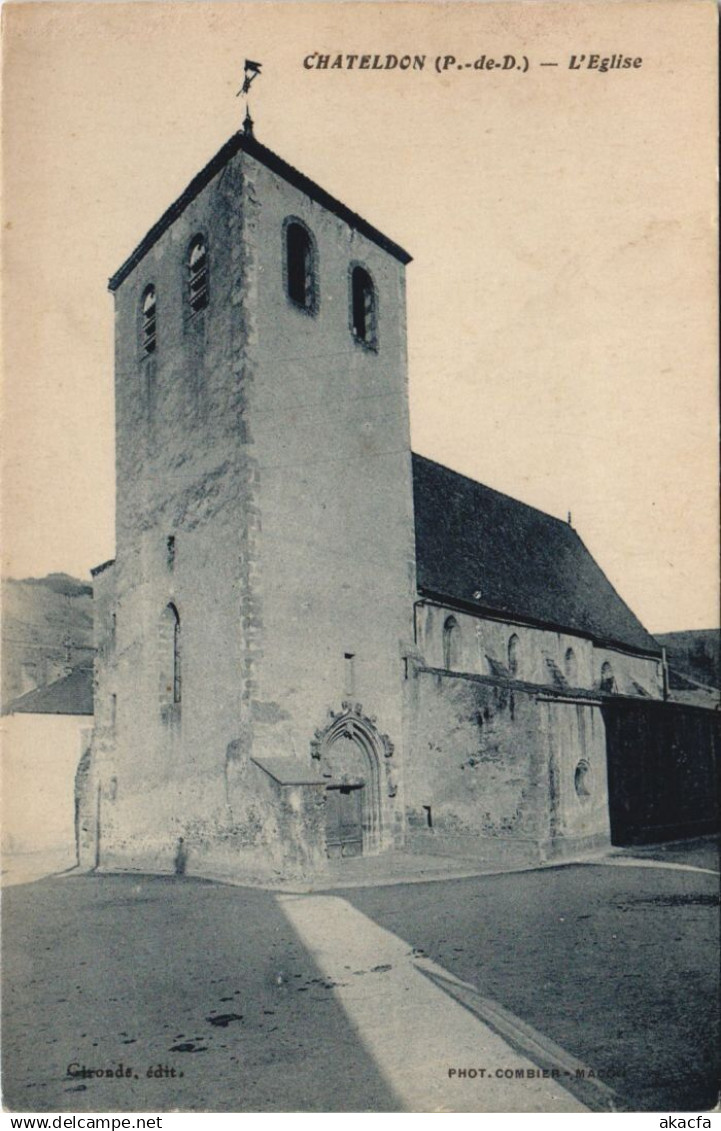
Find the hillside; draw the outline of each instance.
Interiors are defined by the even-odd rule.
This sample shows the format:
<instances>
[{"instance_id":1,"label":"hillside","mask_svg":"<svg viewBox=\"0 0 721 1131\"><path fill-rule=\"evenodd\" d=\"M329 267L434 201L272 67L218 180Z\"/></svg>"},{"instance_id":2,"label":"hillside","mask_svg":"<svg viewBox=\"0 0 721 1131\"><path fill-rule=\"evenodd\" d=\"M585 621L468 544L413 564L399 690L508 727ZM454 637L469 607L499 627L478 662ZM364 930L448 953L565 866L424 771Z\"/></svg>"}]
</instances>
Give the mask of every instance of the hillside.
<instances>
[{"instance_id":1,"label":"hillside","mask_svg":"<svg viewBox=\"0 0 721 1131\"><path fill-rule=\"evenodd\" d=\"M7 579L3 581L2 604L2 697L3 709L16 698L38 687L51 683L78 667L91 665L93 654L92 586L60 572L43 578Z\"/></svg>"},{"instance_id":2,"label":"hillside","mask_svg":"<svg viewBox=\"0 0 721 1131\"><path fill-rule=\"evenodd\" d=\"M707 687L721 688L721 665L719 629L693 630L656 635L657 642L666 648L668 663L671 670L671 684L672 688L681 684L678 676L687 676L692 680Z\"/></svg>"}]
</instances>

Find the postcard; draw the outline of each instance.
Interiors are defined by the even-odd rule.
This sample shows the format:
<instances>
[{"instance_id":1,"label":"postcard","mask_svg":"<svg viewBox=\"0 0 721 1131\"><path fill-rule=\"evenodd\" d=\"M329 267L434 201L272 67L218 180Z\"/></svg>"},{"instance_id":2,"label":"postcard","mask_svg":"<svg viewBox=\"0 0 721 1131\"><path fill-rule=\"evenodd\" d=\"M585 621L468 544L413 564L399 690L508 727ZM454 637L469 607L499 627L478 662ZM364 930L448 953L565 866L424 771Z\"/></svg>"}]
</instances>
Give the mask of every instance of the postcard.
<instances>
[{"instance_id":1,"label":"postcard","mask_svg":"<svg viewBox=\"0 0 721 1131\"><path fill-rule=\"evenodd\" d=\"M718 1096L718 684L716 6L708 0L426 3L100 2L7 3L3 10L4 255L3 678L3 1104L11 1113L135 1113L138 1127L175 1113L322 1112L505 1113L680 1112L706 1127Z\"/></svg>"}]
</instances>

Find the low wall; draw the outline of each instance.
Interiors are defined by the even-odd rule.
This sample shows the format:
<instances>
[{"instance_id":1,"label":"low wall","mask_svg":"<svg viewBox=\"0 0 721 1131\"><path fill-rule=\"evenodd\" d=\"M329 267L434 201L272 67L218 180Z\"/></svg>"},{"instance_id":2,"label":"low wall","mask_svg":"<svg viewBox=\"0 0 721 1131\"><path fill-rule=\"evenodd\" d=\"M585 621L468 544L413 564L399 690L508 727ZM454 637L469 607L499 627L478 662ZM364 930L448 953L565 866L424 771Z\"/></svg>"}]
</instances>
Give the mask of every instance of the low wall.
<instances>
[{"instance_id":1,"label":"low wall","mask_svg":"<svg viewBox=\"0 0 721 1131\"><path fill-rule=\"evenodd\" d=\"M84 737L92 721L86 716L75 716L19 714L3 717L2 816L2 850L8 855L50 852L66 854L69 867L75 860L74 801L74 781L76 769L82 752Z\"/></svg>"},{"instance_id":2,"label":"low wall","mask_svg":"<svg viewBox=\"0 0 721 1131\"><path fill-rule=\"evenodd\" d=\"M124 793L110 772L102 751L90 747L79 764L76 779L76 834L80 867L88 869L186 874L261 883L277 877L306 879L325 865L325 782L281 783L250 759L231 762L226 769L230 804L217 806L215 818L171 822L167 814L175 796L164 788L145 795L140 809L137 795Z\"/></svg>"},{"instance_id":3,"label":"low wall","mask_svg":"<svg viewBox=\"0 0 721 1131\"><path fill-rule=\"evenodd\" d=\"M719 831L719 756L721 745L721 716L718 712L680 704L618 699L609 699L602 706L607 735L609 792L612 842L617 845L650 843L708 834Z\"/></svg>"}]
</instances>

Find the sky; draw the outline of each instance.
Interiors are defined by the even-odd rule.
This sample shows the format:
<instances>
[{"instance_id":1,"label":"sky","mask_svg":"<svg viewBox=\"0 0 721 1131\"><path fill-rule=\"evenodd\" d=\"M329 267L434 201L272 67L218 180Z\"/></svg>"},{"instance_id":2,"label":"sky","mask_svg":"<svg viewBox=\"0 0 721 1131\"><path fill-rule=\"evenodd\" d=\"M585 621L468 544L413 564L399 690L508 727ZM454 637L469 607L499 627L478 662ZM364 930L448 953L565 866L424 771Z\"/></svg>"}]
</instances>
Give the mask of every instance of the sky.
<instances>
[{"instance_id":1,"label":"sky","mask_svg":"<svg viewBox=\"0 0 721 1131\"><path fill-rule=\"evenodd\" d=\"M718 625L716 146L715 4L708 0L562 3L207 3L161 3L8 4L4 11L3 574L18 577L65 571L79 577L114 554L113 308L106 281L169 204L241 123L246 107L237 96L246 57L264 64L250 95L256 137L411 252L407 286L412 443L415 450L559 517L567 516L620 593L652 632ZM423 70L305 67L312 54L425 56ZM587 64L591 55L641 58L641 66L602 71ZM464 65L508 55L517 63L506 69ZM438 56L457 60L438 72Z\"/></svg>"}]
</instances>

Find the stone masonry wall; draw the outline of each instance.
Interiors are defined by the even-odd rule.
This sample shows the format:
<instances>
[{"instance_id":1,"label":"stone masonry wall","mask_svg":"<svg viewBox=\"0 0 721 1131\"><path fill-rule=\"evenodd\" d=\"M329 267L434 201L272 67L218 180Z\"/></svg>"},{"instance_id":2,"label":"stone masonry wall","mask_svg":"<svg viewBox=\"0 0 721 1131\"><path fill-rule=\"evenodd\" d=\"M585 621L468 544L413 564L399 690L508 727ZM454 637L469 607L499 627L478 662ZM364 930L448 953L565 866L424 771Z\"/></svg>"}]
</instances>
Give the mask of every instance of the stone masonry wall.
<instances>
[{"instance_id":1,"label":"stone masonry wall","mask_svg":"<svg viewBox=\"0 0 721 1131\"><path fill-rule=\"evenodd\" d=\"M406 798L409 843L418 850L471 856L536 860L563 852L564 837L574 849L608 837L604 734L598 705L541 701L538 692L505 681L413 667L408 682L410 733ZM582 759L589 763L582 776L593 795L580 801L574 785L576 767Z\"/></svg>"},{"instance_id":2,"label":"stone masonry wall","mask_svg":"<svg viewBox=\"0 0 721 1131\"><path fill-rule=\"evenodd\" d=\"M255 753L309 760L313 738L347 699L357 704L391 740L395 767L403 761L402 689L403 657L411 646L415 578L407 382L404 267L392 256L246 154L243 160L247 199L245 227L248 319L248 356L253 376L249 407L249 445L257 466L258 556L254 566L260 596L254 626L260 646L253 667L252 722ZM316 250L316 302L313 314L291 303L284 280L284 223L293 216L311 231ZM350 323L350 268L357 263L365 265L376 287L378 344L374 350L353 339ZM382 794L384 847L390 846L403 819L400 794L386 790Z\"/></svg>"},{"instance_id":3,"label":"stone masonry wall","mask_svg":"<svg viewBox=\"0 0 721 1131\"><path fill-rule=\"evenodd\" d=\"M98 665L103 710L112 703L111 715L97 719L93 772L102 783L101 866L173 870L181 840L188 863L215 855L257 871L275 859L279 799L248 762L253 752L310 759L313 736L347 697L358 702L392 740L395 763L403 761L402 658L411 643L414 580L403 269L396 260L247 155L239 152L179 215L116 290L117 552L105 625L112 624L113 645L103 646ZM318 245L319 303L315 317L295 308L286 295L283 270L283 221L290 215L303 217ZM349 321L349 265L361 261L372 274L378 294L378 350L371 350L352 339ZM188 250L197 233L207 240L210 302L197 313L188 302ZM157 348L147 356L142 349L142 296L150 283L156 288ZM382 797L389 844L403 834L400 789ZM179 622L180 694L177 702L169 672L175 620ZM313 842L317 807L307 824Z\"/></svg>"},{"instance_id":4,"label":"stone masonry wall","mask_svg":"<svg viewBox=\"0 0 721 1131\"><path fill-rule=\"evenodd\" d=\"M517 636L518 679L559 689L600 690L603 664L610 663L617 691L622 694L662 698L663 684L660 662L650 657L635 655L621 650L596 646L592 640L573 634L538 628L509 621L493 620L443 607L434 603L422 603L416 613L419 648L429 666L444 667L443 630L447 617L453 616L459 627L459 671L492 676L508 674L508 650L510 637ZM569 648L573 653L573 671L567 672L566 658Z\"/></svg>"},{"instance_id":5,"label":"stone masonry wall","mask_svg":"<svg viewBox=\"0 0 721 1131\"><path fill-rule=\"evenodd\" d=\"M242 798L231 805L230 790L235 764L249 751L248 658L253 642L247 628L253 597L249 580L254 532L253 492L256 472L246 450L248 382L244 350L243 179L238 156L188 206L119 287L116 296L117 551L115 573L116 644L114 658L116 689L114 796L103 819L103 862L109 866L173 868L180 836L190 854L195 846L244 828L244 842L258 843L262 821ZM203 234L208 247L209 303L205 310L193 311L188 298L188 250L195 235ZM181 695L177 704L160 683L170 631L162 616L171 603L180 621ZM150 355L143 354L140 315L142 296L149 283L157 288L157 348Z\"/></svg>"},{"instance_id":6,"label":"stone masonry wall","mask_svg":"<svg viewBox=\"0 0 721 1131\"><path fill-rule=\"evenodd\" d=\"M565 702L539 696L536 701L540 728L545 737L549 787L550 818L548 832L549 849L552 855L569 855L575 851L609 846L610 834L605 727L600 703Z\"/></svg>"}]
</instances>

